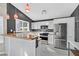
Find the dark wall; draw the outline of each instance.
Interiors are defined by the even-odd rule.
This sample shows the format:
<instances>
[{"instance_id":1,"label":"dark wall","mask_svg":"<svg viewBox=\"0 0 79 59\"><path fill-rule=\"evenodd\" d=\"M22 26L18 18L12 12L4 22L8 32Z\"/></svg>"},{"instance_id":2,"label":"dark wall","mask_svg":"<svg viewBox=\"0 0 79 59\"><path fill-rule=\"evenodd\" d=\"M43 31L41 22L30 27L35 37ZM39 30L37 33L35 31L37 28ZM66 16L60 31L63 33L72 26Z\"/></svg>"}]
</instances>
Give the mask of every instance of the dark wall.
<instances>
[{"instance_id":1,"label":"dark wall","mask_svg":"<svg viewBox=\"0 0 79 59\"><path fill-rule=\"evenodd\" d=\"M7 31L8 33L12 31L9 30L13 29L11 30L15 31L15 20L13 16L15 12L15 9L12 5L8 4L7 5L7 15L8 13L10 17L11 18L7 20Z\"/></svg>"},{"instance_id":2,"label":"dark wall","mask_svg":"<svg viewBox=\"0 0 79 59\"><path fill-rule=\"evenodd\" d=\"M14 26L15 22L14 20L7 20L7 26L8 24L7 29L8 27L7 31L8 33L11 32L11 29L14 30L12 32L15 31L15 24Z\"/></svg>"},{"instance_id":3,"label":"dark wall","mask_svg":"<svg viewBox=\"0 0 79 59\"><path fill-rule=\"evenodd\" d=\"M30 22L29 23L29 29L31 29L31 24L32 20L27 16L19 10L14 6L12 4L8 3L7 4L7 15L8 13L10 17L11 18L7 20L7 32L10 32L10 29L14 29L12 30L15 31L15 23L14 14L17 13L19 19L26 21Z\"/></svg>"},{"instance_id":4,"label":"dark wall","mask_svg":"<svg viewBox=\"0 0 79 59\"><path fill-rule=\"evenodd\" d=\"M76 9L74 11L71 16L74 17L75 17L75 41L78 42L79 42L79 4Z\"/></svg>"}]
</instances>

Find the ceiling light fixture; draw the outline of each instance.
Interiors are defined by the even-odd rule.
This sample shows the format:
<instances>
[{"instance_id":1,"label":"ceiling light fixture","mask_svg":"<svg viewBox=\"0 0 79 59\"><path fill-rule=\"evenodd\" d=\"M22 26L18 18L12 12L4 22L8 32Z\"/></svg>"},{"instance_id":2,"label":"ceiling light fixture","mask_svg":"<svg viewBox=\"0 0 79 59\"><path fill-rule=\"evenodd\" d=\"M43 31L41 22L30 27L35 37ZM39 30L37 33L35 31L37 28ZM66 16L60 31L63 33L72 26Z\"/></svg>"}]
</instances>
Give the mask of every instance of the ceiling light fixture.
<instances>
[{"instance_id":1,"label":"ceiling light fixture","mask_svg":"<svg viewBox=\"0 0 79 59\"><path fill-rule=\"evenodd\" d=\"M30 12L31 7L30 6L27 2L26 6L26 10L25 8L26 12Z\"/></svg>"},{"instance_id":2,"label":"ceiling light fixture","mask_svg":"<svg viewBox=\"0 0 79 59\"><path fill-rule=\"evenodd\" d=\"M44 15L48 12L46 10L42 10L42 15Z\"/></svg>"}]
</instances>

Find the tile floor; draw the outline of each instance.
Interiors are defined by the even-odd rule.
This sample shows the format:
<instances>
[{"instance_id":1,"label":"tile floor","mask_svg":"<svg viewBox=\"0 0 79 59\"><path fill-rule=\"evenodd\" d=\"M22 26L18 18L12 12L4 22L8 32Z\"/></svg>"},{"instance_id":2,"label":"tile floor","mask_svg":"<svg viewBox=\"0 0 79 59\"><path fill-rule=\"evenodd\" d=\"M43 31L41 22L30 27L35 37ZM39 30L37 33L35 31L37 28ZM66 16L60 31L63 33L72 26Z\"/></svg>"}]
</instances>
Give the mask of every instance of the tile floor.
<instances>
[{"instance_id":1,"label":"tile floor","mask_svg":"<svg viewBox=\"0 0 79 59\"><path fill-rule=\"evenodd\" d=\"M47 45L47 41L41 41L43 40L39 41L39 46L36 50L36 56L68 56L68 51L66 50L58 49L53 47L53 45ZM0 55L1 56L7 56L7 54L3 53L1 54Z\"/></svg>"},{"instance_id":2,"label":"tile floor","mask_svg":"<svg viewBox=\"0 0 79 59\"><path fill-rule=\"evenodd\" d=\"M43 41L39 41L39 47L37 49L37 56L68 56L68 51L66 50L58 49L53 47L53 45L48 45Z\"/></svg>"}]
</instances>

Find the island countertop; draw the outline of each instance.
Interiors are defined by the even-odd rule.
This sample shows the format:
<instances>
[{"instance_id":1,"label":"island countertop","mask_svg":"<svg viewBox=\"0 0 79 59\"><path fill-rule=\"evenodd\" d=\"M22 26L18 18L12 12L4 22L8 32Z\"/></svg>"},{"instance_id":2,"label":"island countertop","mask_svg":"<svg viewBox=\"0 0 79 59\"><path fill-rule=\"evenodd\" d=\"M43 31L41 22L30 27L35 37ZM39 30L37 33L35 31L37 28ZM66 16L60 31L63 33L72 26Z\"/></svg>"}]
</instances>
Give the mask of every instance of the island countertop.
<instances>
[{"instance_id":1,"label":"island countertop","mask_svg":"<svg viewBox=\"0 0 79 59\"><path fill-rule=\"evenodd\" d=\"M0 34L1 36L8 37L16 38L21 39L29 40L33 40L37 37L39 36L37 36L31 35L19 33L8 33L6 34Z\"/></svg>"},{"instance_id":2,"label":"island countertop","mask_svg":"<svg viewBox=\"0 0 79 59\"><path fill-rule=\"evenodd\" d=\"M25 32L27 33L22 32L18 32L16 33L12 33L2 34L0 35L7 37L5 36L10 37L22 39L29 40L34 40L34 38L39 37L40 37L40 33L43 33L41 32ZM49 33L49 35L54 35L54 33ZM30 33L30 34L29 35L29 33Z\"/></svg>"}]
</instances>

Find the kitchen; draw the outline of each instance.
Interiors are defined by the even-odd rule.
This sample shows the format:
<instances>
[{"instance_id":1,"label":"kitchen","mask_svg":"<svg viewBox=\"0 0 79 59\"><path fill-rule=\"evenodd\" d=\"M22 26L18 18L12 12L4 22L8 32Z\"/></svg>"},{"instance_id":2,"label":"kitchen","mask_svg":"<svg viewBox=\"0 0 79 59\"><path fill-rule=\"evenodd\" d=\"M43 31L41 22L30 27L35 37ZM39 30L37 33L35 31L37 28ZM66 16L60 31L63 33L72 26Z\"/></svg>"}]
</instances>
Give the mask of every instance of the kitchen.
<instances>
[{"instance_id":1,"label":"kitchen","mask_svg":"<svg viewBox=\"0 0 79 59\"><path fill-rule=\"evenodd\" d=\"M4 51L3 52L2 54L5 55L5 54L9 56L48 56L46 55L51 56L68 56L68 51L67 49L69 48L73 50L75 49L77 50L79 49L78 36L74 41L75 36L75 34L78 35L78 33L74 31L79 29L74 27L77 25L78 28L78 22L77 24L78 20L75 25L75 16L77 20L78 19L77 14L75 14L79 11L77 11L79 7L78 4L64 4L64 7L63 5L63 4L51 4L53 3L49 4L30 4L29 5L33 6L31 8L32 10L31 11L27 13L27 16L24 11L23 11L25 7L24 7L20 5L28 6L28 4L24 4L25 3L20 4L19 2L19 4L13 3L9 3L5 4L2 4L6 6L7 7L3 7L8 10L6 11L5 12L5 16L6 14L8 15L4 18L6 20L2 21L1 21L3 25L0 26L2 26L2 30L5 30L0 32L1 34L1 36L3 40L3 46L2 46ZM52 14L51 11L50 10L48 10L50 8L52 9L53 8L49 7L51 5L56 8L55 10L53 9ZM57 11L58 13L59 11L59 15L62 17L54 18L55 16L51 15L54 14L57 16L58 16L58 15ZM58 10L60 11L56 10L57 9L60 8L59 7L64 9L60 9ZM35 6L37 7L39 6L40 7L35 9ZM39 12L39 16L37 13L41 10L41 12ZM70 48L68 44L68 43L70 43ZM4 19L3 18L0 18L0 19ZM44 8L49 8L47 9L46 9ZM64 8L65 8L67 9L65 10ZM69 10L67 10L68 7ZM76 39L77 42L75 42ZM19 8L22 7L24 8ZM37 6L35 5L39 5ZM41 9L42 7L42 11ZM49 13L48 11L50 11ZM2 16L4 16L3 14ZM49 14L49 18L48 16ZM42 6L43 5L45 6ZM36 11L37 10L39 11ZM67 13L69 14L66 14ZM39 19L41 20L38 20ZM1 33L2 32L4 33Z\"/></svg>"},{"instance_id":2,"label":"kitchen","mask_svg":"<svg viewBox=\"0 0 79 59\"><path fill-rule=\"evenodd\" d=\"M21 19L16 19L16 20L8 20L7 25L9 27L7 28L8 30L7 31L8 33L7 33L8 35L12 35L13 36L13 35L17 37L29 38L27 37L30 34L30 37L31 37L31 34L32 36L39 36L40 32L44 32L44 31L35 31L35 34L34 31L31 30L31 32L29 32L30 31L29 27L30 28L30 25L29 22L21 20L21 19L25 19L22 17L22 15L21 15ZM7 7L8 9L7 13L9 13L10 16L10 11L12 12L18 12L18 14L21 14L21 13L19 13L19 11L17 11L17 9L15 8L15 11L12 11L14 9L10 10L10 7L12 8L12 5L8 4L9 5L9 7ZM47 31L53 31L51 30L51 27L49 28L50 30ZM48 35L47 35L47 40L48 40ZM33 43L32 45L35 45L35 43ZM11 15L12 19L14 18ZM42 25L46 25L42 23ZM35 27L38 27L38 26L35 26ZM40 30L40 28L38 30ZM34 35L32 35L33 33ZM34 41L33 39L32 41ZM28 17L27 18L29 19ZM45 29L42 29L45 30ZM12 13L11 14L12 15ZM25 16L25 15L23 14ZM20 17L20 15L19 16ZM25 22L25 24L24 23ZM14 23L12 24L12 23ZM15 24L17 24L15 25ZM18 25L18 24L20 24ZM24 26L25 25L25 27ZM39 27L41 26L41 25ZM28 26L26 27L26 26ZM45 32L47 32L45 31ZM15 33L15 32L17 32ZM36 34L38 34L36 35ZM13 6L14 7L14 6ZM31 22L31 21L30 21ZM48 22L47 23L48 23ZM12 25L11 25L12 24ZM14 24L14 25L13 25ZM32 26L33 27L33 26ZM37 30L37 29L36 29ZM24 31L25 30L25 31ZM27 31L27 32L26 32ZM52 36L51 36L52 37ZM33 47L34 47L34 46Z\"/></svg>"}]
</instances>

